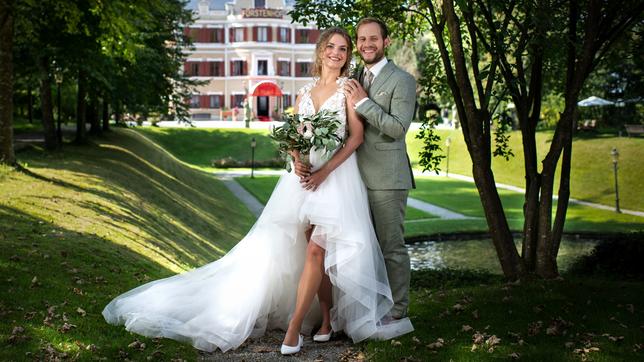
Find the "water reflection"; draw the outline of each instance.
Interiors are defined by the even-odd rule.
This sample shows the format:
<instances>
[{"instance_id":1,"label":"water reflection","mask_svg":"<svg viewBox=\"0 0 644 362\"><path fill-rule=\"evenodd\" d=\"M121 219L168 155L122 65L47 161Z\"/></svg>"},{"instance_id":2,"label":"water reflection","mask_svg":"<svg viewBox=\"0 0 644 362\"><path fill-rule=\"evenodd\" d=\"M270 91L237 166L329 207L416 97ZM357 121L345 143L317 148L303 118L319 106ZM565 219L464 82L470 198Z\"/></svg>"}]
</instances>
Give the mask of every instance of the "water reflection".
<instances>
[{"instance_id":1,"label":"water reflection","mask_svg":"<svg viewBox=\"0 0 644 362\"><path fill-rule=\"evenodd\" d=\"M450 268L461 269L480 269L500 274L501 270L495 250L491 240L485 240L432 241L418 242L407 246L411 260L411 266L413 270ZM560 271L564 271L577 257L589 254L598 242L593 240L562 240L558 256L558 263ZM516 248L521 249L520 241Z\"/></svg>"}]
</instances>

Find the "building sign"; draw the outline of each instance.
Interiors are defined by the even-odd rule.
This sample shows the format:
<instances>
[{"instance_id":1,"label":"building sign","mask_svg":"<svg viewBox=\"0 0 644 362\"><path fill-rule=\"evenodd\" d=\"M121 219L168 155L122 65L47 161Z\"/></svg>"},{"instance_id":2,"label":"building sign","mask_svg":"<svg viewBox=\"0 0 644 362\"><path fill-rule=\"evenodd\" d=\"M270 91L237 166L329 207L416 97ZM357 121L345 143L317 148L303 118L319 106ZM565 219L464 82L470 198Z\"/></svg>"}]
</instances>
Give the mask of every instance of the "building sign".
<instances>
[{"instance_id":1,"label":"building sign","mask_svg":"<svg viewBox=\"0 0 644 362\"><path fill-rule=\"evenodd\" d=\"M284 10L280 9L258 8L246 8L242 10L242 14L241 12L243 18L282 18L284 14Z\"/></svg>"}]
</instances>

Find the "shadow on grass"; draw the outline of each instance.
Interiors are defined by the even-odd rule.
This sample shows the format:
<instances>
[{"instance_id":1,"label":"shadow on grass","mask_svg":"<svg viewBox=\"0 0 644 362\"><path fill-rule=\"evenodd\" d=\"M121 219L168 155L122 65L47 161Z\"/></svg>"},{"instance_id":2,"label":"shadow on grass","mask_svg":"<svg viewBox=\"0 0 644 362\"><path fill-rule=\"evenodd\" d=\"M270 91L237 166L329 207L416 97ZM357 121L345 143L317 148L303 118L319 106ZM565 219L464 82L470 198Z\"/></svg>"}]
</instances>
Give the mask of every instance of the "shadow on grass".
<instances>
[{"instance_id":1,"label":"shadow on grass","mask_svg":"<svg viewBox=\"0 0 644 362\"><path fill-rule=\"evenodd\" d=\"M253 222L252 215L244 208L230 208L231 203L237 204L235 198L217 179L180 164L163 153L151 149L141 136L131 133L118 132L104 137L106 142L97 146L83 147L69 146L65 153L60 153L54 163L50 160L43 162L38 152L30 151L22 156L28 160L29 168L20 170L28 176L78 192L94 195L110 202L104 204L86 199L72 202L99 215L107 225L111 225L114 232L125 226L131 228L130 232L142 239L132 241L158 249L160 254L166 257L173 256L186 266L193 266L217 259L241 239ZM73 177L67 177L67 181L47 175L48 169L66 172Z\"/></svg>"},{"instance_id":2,"label":"shadow on grass","mask_svg":"<svg viewBox=\"0 0 644 362\"><path fill-rule=\"evenodd\" d=\"M0 282L0 332L4 337L0 342L0 360L58 360L67 358L89 360L95 358L124 359L120 352L135 338L122 327L109 326L103 319L101 312L105 305L115 296L147 281L170 276L173 272L125 247L95 235L64 228L11 207L0 205L0 222L4 225L0 237L0 272L3 276ZM190 355L192 348L164 340L170 351L180 350ZM132 359L144 359L151 351L141 352L128 349ZM24 328L23 332L14 332L16 327ZM150 340L149 345L156 344Z\"/></svg>"}]
</instances>

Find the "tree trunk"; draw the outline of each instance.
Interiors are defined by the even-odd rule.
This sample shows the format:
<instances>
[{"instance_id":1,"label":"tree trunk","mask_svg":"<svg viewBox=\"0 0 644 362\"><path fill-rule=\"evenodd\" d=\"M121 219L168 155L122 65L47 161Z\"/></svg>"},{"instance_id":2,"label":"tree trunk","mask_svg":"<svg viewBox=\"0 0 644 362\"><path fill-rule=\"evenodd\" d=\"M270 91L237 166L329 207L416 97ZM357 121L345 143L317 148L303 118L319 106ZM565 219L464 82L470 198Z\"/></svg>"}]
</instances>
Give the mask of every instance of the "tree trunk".
<instances>
[{"instance_id":1,"label":"tree trunk","mask_svg":"<svg viewBox=\"0 0 644 362\"><path fill-rule=\"evenodd\" d=\"M92 90L90 93L90 104L88 110L88 114L91 127L89 133L95 136L101 134L101 127L99 118L98 97L96 91Z\"/></svg>"},{"instance_id":2,"label":"tree trunk","mask_svg":"<svg viewBox=\"0 0 644 362\"><path fill-rule=\"evenodd\" d=\"M109 104L108 100L105 96L102 101L102 130L105 131L109 131Z\"/></svg>"},{"instance_id":3,"label":"tree trunk","mask_svg":"<svg viewBox=\"0 0 644 362\"><path fill-rule=\"evenodd\" d=\"M122 117L121 106L118 100L115 100L113 106L115 119L115 123L117 126L121 126L122 124Z\"/></svg>"},{"instance_id":4,"label":"tree trunk","mask_svg":"<svg viewBox=\"0 0 644 362\"><path fill-rule=\"evenodd\" d=\"M28 87L28 104L27 111L28 119L30 124L33 123L33 94L32 87L30 84Z\"/></svg>"},{"instance_id":5,"label":"tree trunk","mask_svg":"<svg viewBox=\"0 0 644 362\"><path fill-rule=\"evenodd\" d=\"M76 137L74 142L82 144L86 142L86 92L87 94L86 87L86 76L84 70L80 69L78 73L78 83L77 100L76 121L77 125L76 130Z\"/></svg>"},{"instance_id":6,"label":"tree trunk","mask_svg":"<svg viewBox=\"0 0 644 362\"><path fill-rule=\"evenodd\" d=\"M0 0L0 104L0 163L15 164L15 158L13 142L13 4L13 0Z\"/></svg>"},{"instance_id":7,"label":"tree trunk","mask_svg":"<svg viewBox=\"0 0 644 362\"><path fill-rule=\"evenodd\" d=\"M51 87L50 70L49 57L43 56L40 60L41 79L40 84L40 94L42 114L42 121L45 143L45 148L49 150L57 149L59 146L54 122L53 111L53 105Z\"/></svg>"}]
</instances>

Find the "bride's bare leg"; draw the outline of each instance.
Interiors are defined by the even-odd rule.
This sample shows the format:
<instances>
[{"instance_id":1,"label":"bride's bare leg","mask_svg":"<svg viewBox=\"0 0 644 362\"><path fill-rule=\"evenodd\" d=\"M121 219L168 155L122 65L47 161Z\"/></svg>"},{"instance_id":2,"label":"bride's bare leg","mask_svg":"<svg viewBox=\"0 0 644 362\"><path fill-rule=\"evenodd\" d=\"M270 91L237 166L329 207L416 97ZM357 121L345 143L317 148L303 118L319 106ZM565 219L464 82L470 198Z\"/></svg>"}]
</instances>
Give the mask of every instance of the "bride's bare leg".
<instances>
[{"instance_id":1,"label":"bride's bare leg","mask_svg":"<svg viewBox=\"0 0 644 362\"><path fill-rule=\"evenodd\" d=\"M305 316L309 310L315 295L318 291L324 274L324 264L325 250L314 242L310 242L311 229L307 234L308 242L304 267L301 276L298 287L296 304L294 313L289 323L289 326L285 336L283 344L290 346L296 346L298 342L300 330Z\"/></svg>"},{"instance_id":2,"label":"bride's bare leg","mask_svg":"<svg viewBox=\"0 0 644 362\"><path fill-rule=\"evenodd\" d=\"M321 335L331 333L331 327L330 310L332 306L332 285L330 279L328 275L324 274L317 294L323 318L321 326L317 333Z\"/></svg>"}]
</instances>

